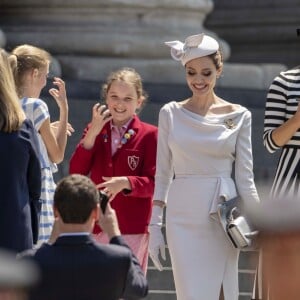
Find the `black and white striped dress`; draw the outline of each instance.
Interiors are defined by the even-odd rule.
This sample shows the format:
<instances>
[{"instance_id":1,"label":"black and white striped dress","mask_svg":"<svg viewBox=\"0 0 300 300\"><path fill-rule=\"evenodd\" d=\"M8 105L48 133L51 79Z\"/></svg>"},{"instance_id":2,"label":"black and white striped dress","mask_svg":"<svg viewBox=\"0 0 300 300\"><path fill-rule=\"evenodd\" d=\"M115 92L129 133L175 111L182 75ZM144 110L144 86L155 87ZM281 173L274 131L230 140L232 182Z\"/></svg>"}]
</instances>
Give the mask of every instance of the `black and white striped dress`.
<instances>
[{"instance_id":1,"label":"black and white striped dress","mask_svg":"<svg viewBox=\"0 0 300 300\"><path fill-rule=\"evenodd\" d=\"M274 80L270 87L267 97L265 112L263 141L265 146L270 153L274 153L278 149L282 148L282 150L276 170L275 176L271 190L271 196L274 197L292 197L300 195L300 129L295 133L293 137L289 140L287 144L282 147L277 146L272 139L272 131L284 123L294 115L297 110L298 104L300 100L300 67L298 67L293 69L282 72Z\"/></svg>"}]
</instances>

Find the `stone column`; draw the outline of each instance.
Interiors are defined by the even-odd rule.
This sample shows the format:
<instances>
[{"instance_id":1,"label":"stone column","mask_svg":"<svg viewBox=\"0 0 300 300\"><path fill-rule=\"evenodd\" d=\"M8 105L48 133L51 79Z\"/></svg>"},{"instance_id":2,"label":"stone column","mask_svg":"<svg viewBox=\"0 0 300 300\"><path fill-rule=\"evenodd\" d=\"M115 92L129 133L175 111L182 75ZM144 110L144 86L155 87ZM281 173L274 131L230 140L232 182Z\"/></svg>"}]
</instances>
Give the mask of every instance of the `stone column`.
<instances>
[{"instance_id":1,"label":"stone column","mask_svg":"<svg viewBox=\"0 0 300 300\"><path fill-rule=\"evenodd\" d=\"M169 55L169 48L164 45L164 41L176 39L183 40L189 35L205 32L217 38L216 34L205 29L203 23L207 15L213 8L213 0L153 0L149 1L131 0L117 0L113 1L97 0L76 1L72 0L51 0L45 1L29 0L25 1L9 0L2 0L3 4L0 11L0 18L8 38L8 43L10 47L26 42L38 45L47 49L58 58L62 66L64 76L75 79L94 80L98 81L107 76L107 71L124 66L129 66L137 68L145 80L153 82L172 79L176 74L169 69L174 65ZM219 39L225 57L228 58L230 50L226 42Z\"/></svg>"}]
</instances>

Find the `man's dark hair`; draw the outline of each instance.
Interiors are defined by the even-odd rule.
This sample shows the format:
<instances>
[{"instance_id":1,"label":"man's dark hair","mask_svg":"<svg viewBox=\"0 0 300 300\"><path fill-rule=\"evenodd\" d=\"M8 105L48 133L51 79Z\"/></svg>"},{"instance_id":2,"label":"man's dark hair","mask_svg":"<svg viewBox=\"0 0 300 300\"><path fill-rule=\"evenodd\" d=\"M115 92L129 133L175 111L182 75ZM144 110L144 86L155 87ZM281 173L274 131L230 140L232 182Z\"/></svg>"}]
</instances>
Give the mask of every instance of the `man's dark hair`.
<instances>
[{"instance_id":1,"label":"man's dark hair","mask_svg":"<svg viewBox=\"0 0 300 300\"><path fill-rule=\"evenodd\" d=\"M99 202L99 194L97 189L95 185L88 177L81 175L77 174L73 174L66 177L60 180L57 185L54 196L54 205L58 211L64 223L82 224L87 221L92 211L96 207Z\"/></svg>"},{"instance_id":2,"label":"man's dark hair","mask_svg":"<svg viewBox=\"0 0 300 300\"><path fill-rule=\"evenodd\" d=\"M297 33L298 38L300 35L300 28L298 28L296 29Z\"/></svg>"}]
</instances>

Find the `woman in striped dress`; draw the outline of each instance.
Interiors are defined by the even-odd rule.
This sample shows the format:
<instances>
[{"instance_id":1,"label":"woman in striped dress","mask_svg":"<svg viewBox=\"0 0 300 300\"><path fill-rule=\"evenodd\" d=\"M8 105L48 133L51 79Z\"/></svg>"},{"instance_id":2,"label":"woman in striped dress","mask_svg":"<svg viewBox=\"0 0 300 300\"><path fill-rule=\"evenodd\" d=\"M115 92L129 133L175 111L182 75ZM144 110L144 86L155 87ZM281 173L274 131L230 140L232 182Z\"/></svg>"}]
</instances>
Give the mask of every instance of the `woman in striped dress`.
<instances>
[{"instance_id":1,"label":"woman in striped dress","mask_svg":"<svg viewBox=\"0 0 300 300\"><path fill-rule=\"evenodd\" d=\"M281 198L282 196L287 197L294 197L299 195L300 181L299 183L300 169L300 110L299 106L300 94L300 66L296 68L281 72L274 80L270 87L267 97L265 112L264 127L264 132L263 136L264 144L268 151L272 153L281 148L282 150L277 167L275 176L271 191L271 197Z\"/></svg>"},{"instance_id":2,"label":"woman in striped dress","mask_svg":"<svg viewBox=\"0 0 300 300\"><path fill-rule=\"evenodd\" d=\"M50 123L50 116L47 104L39 98L41 91L46 85L51 57L49 53L42 49L29 45L22 45L15 48L12 52L14 59L14 66L13 66L17 91L27 118L31 120L37 133L39 142L39 155L42 173L41 212L39 224L39 230L38 245L48 241L53 227L54 221L53 208L52 210L54 192L56 186L53 177L53 173L57 170L56 163L60 163L63 159L67 140L68 114L68 105L64 81L59 78L55 77L53 83L56 88L51 88L49 91L50 95L54 98L59 108L59 122Z\"/></svg>"}]
</instances>

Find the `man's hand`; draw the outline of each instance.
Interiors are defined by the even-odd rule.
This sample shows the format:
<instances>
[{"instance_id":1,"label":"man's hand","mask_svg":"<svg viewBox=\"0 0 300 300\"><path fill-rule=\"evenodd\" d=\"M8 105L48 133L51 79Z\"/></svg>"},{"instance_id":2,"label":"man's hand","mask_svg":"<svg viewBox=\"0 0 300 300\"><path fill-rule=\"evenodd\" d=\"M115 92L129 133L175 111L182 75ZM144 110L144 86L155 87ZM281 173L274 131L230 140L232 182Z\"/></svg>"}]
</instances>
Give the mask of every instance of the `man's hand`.
<instances>
[{"instance_id":1,"label":"man's hand","mask_svg":"<svg viewBox=\"0 0 300 300\"><path fill-rule=\"evenodd\" d=\"M117 217L114 209L112 209L109 203L108 203L105 210L105 214L104 215L100 208L99 209L100 218L99 219L99 225L103 231L107 234L109 239L110 239L116 236L120 236L121 235L120 230L118 224Z\"/></svg>"}]
</instances>

